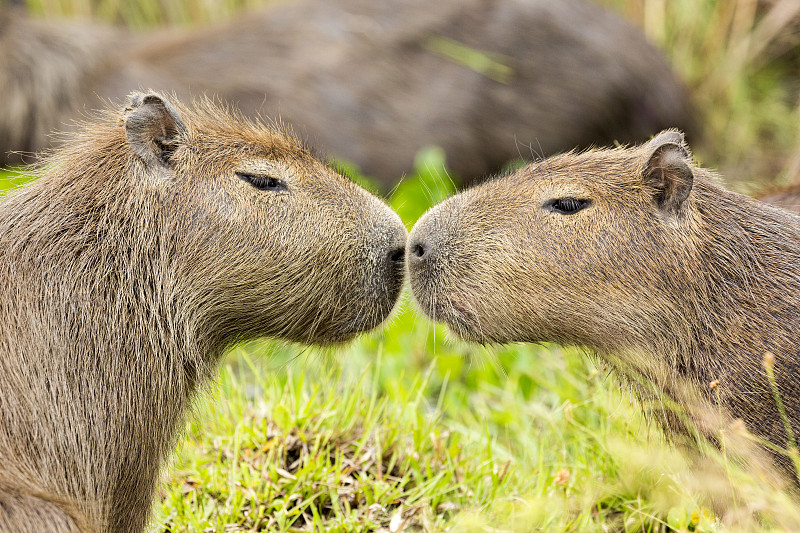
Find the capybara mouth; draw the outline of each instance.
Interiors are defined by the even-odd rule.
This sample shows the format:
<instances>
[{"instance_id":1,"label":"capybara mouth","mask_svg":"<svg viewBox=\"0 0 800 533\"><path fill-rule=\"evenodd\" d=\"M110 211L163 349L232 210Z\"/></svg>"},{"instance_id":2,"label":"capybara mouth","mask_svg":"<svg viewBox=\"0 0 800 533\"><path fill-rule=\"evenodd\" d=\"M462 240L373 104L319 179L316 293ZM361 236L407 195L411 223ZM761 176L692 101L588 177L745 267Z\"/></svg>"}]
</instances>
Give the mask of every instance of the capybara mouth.
<instances>
[{"instance_id":1,"label":"capybara mouth","mask_svg":"<svg viewBox=\"0 0 800 533\"><path fill-rule=\"evenodd\" d=\"M378 327L388 319L398 304L404 280L401 272L398 276L389 278L386 284L378 294L366 298L361 307L339 323L338 328L338 338L335 342L345 342L352 339L358 335L369 331Z\"/></svg>"},{"instance_id":2,"label":"capybara mouth","mask_svg":"<svg viewBox=\"0 0 800 533\"><path fill-rule=\"evenodd\" d=\"M339 323L334 330L328 331L325 339L314 340L315 344L322 344L337 345L349 343L362 334L368 333L378 327L391 315L391 307L386 312L366 312L356 315L351 318Z\"/></svg>"},{"instance_id":3,"label":"capybara mouth","mask_svg":"<svg viewBox=\"0 0 800 533\"><path fill-rule=\"evenodd\" d=\"M449 330L458 337L465 341L478 342L485 342L486 336L480 324L480 320L475 312L454 302L446 316L442 321L447 325Z\"/></svg>"},{"instance_id":4,"label":"capybara mouth","mask_svg":"<svg viewBox=\"0 0 800 533\"><path fill-rule=\"evenodd\" d=\"M481 326L479 317L475 309L465 298L455 294L440 294L434 298L428 299L421 299L415 294L421 309L431 320L444 323L453 334L463 340L475 342L483 342L486 337Z\"/></svg>"},{"instance_id":5,"label":"capybara mouth","mask_svg":"<svg viewBox=\"0 0 800 533\"><path fill-rule=\"evenodd\" d=\"M327 345L338 345L348 343L361 334L376 328L387 319L393 309L393 305L388 305L378 308L364 308L351 314L340 313L333 320L331 317L321 322L319 326L299 331L294 334L284 334L283 336L289 340L306 344Z\"/></svg>"}]
</instances>

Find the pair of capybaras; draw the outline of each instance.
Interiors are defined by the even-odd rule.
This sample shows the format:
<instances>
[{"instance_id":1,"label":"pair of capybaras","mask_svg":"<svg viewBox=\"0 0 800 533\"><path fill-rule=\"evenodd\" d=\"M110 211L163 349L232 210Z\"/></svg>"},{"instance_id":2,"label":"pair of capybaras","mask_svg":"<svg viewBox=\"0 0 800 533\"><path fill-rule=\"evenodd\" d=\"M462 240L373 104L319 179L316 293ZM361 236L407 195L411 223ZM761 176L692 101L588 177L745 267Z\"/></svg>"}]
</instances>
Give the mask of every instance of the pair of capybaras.
<instances>
[{"instance_id":1,"label":"pair of capybaras","mask_svg":"<svg viewBox=\"0 0 800 533\"><path fill-rule=\"evenodd\" d=\"M713 174L694 165L680 132L664 131L642 146L557 155L454 195L422 216L408 235L399 218L384 203L319 161L289 133L248 121L204 100L190 108L156 94L136 94L124 109L105 112L43 161L36 180L14 192L0 205L0 479L0 531L140 531L145 527L160 466L175 438L194 390L212 375L227 346L243 339L266 336L313 343L339 343L382 323L394 307L407 274L415 300L426 314L445 323L461 338L482 343L549 341L586 347L629 376L656 384L636 389L646 397L654 389L685 406L689 422L712 435L716 429L701 413L722 411L721 424L740 417L752 433L773 443L772 459L788 473L793 464L780 450L792 444L791 429L800 427L800 327L800 220L790 213L723 189ZM664 411L662 419L675 434L686 433L685 418ZM788 435L769 379L781 397L791 426Z\"/></svg>"}]
</instances>

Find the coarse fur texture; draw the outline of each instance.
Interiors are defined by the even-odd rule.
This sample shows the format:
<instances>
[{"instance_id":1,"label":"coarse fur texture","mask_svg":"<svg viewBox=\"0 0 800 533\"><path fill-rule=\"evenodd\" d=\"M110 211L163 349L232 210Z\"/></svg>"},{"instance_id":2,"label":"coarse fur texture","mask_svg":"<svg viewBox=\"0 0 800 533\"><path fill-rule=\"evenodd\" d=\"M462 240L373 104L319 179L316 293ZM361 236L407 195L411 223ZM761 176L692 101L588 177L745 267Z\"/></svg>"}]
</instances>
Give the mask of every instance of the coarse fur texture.
<instances>
[{"instance_id":1,"label":"coarse fur texture","mask_svg":"<svg viewBox=\"0 0 800 533\"><path fill-rule=\"evenodd\" d=\"M139 532L146 526L159 467L173 444L194 391L212 376L225 348L236 341L265 336L309 343L338 344L380 324L392 311L403 282L403 253L406 231L398 216L384 203L313 157L292 135L279 128L252 123L205 100L190 108L153 94L134 93L125 112L111 110L91 122L42 163L38 179L0 203L0 511L0 532Z\"/></svg>"},{"instance_id":2,"label":"coarse fur texture","mask_svg":"<svg viewBox=\"0 0 800 533\"><path fill-rule=\"evenodd\" d=\"M638 30L613 13L583 0L383 0L293 0L280 2L210 27L131 34L107 27L104 33L64 23L15 18L0 29L0 88L6 103L0 111L0 157L10 150L37 151L51 142L45 133L96 107L97 98L120 99L133 87L175 90L181 98L205 93L233 103L248 116L282 116L327 154L356 163L366 175L376 177L385 191L413 168L415 154L426 145L438 145L445 150L449 168L467 183L479 179L513 159L554 153L582 146L641 141L670 124L690 128L691 118L686 91L661 53Z\"/></svg>"},{"instance_id":3,"label":"coarse fur texture","mask_svg":"<svg viewBox=\"0 0 800 533\"><path fill-rule=\"evenodd\" d=\"M587 347L633 380L654 385L660 396L652 396L647 386L637 387L644 400L658 406L676 402L690 419L686 425L679 414L661 413L668 428L676 434L695 429L709 430L702 413L722 411L724 424L739 417L753 434L786 451L800 428L800 327L800 217L724 188L715 173L695 166L681 133L666 130L647 143L636 147L562 154L530 165L506 177L489 181L452 197L430 210L413 228L408 240L407 261L414 298L425 313L448 324L453 332L464 339L484 343L547 341ZM763 364L766 352L774 354L774 377L792 429L788 436ZM788 474L794 471L789 455L773 450L773 457ZM716 440L720 434L712 429L706 435Z\"/></svg>"}]
</instances>

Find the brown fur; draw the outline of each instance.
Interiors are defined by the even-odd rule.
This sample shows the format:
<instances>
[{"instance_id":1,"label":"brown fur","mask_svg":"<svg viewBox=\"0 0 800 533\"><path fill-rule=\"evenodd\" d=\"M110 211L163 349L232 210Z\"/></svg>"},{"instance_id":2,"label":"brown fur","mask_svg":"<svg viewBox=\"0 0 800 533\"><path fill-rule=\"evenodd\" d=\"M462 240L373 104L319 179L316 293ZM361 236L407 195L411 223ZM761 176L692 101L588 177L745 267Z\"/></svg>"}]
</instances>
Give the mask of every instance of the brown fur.
<instances>
[{"instance_id":1,"label":"brown fur","mask_svg":"<svg viewBox=\"0 0 800 533\"><path fill-rule=\"evenodd\" d=\"M0 532L80 531L129 533L144 529L159 468L172 445L194 391L211 376L226 347L239 340L265 336L312 343L339 343L381 323L394 307L403 279L402 253L406 232L399 218L385 204L317 160L286 131L249 122L205 101L192 108L167 103L160 96L135 94L124 113L112 111L92 122L43 163L38 180L11 195L0 206ZM272 190L259 190L242 178L241 173L276 177Z\"/></svg>"},{"instance_id":2,"label":"brown fur","mask_svg":"<svg viewBox=\"0 0 800 533\"><path fill-rule=\"evenodd\" d=\"M771 191L761 196L760 200L767 203L775 205L796 213L800 213L800 184L791 186Z\"/></svg>"},{"instance_id":3,"label":"brown fur","mask_svg":"<svg viewBox=\"0 0 800 533\"><path fill-rule=\"evenodd\" d=\"M683 406L700 429L706 428L693 404L716 409L718 399L726 418L742 418L750 431L784 449L790 444L761 362L766 351L775 354L775 377L794 432L800 430L800 327L800 217L725 189L711 171L694 166L681 134L668 130L642 146L559 155L530 165L510 175L478 185L439 204L417 222L408 240L408 266L414 298L428 315L447 324L462 338L484 343L549 341L582 346L600 355L627 375L653 383L664 396L659 399L644 391L645 400L674 401ZM590 200L592 204L572 214L561 214L550 207L549 201L567 198ZM786 471L792 471L791 461L781 453L774 457ZM676 417L668 417L672 429Z\"/></svg>"},{"instance_id":4,"label":"brown fur","mask_svg":"<svg viewBox=\"0 0 800 533\"><path fill-rule=\"evenodd\" d=\"M44 133L96 105L94 93L104 98L120 98L136 86L176 91L181 96L206 92L236 104L246 115L281 115L331 155L353 161L387 189L412 168L415 153L426 144L443 146L450 168L468 183L500 168L507 160L597 144L643 140L668 125L691 126L685 91L662 55L634 28L610 12L581 0L389 0L297 0L282 2L216 26L188 31L174 29L132 37L121 31L110 32L98 46L98 31L86 31L84 39L63 22L18 21L6 28L0 49L7 62L0 70L0 85L7 119L0 116L0 154L12 150L36 151L49 143ZM442 52L442 42L488 53L501 72L479 72Z\"/></svg>"}]
</instances>

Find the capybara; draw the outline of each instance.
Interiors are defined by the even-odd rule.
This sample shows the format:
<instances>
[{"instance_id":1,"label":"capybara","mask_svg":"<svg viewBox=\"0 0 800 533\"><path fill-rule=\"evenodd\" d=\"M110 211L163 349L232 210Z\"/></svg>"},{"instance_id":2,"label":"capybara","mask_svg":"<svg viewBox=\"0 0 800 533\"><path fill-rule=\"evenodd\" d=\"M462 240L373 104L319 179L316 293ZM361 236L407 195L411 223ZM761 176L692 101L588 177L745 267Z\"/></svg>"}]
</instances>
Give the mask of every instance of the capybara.
<instances>
[{"instance_id":1,"label":"capybara","mask_svg":"<svg viewBox=\"0 0 800 533\"><path fill-rule=\"evenodd\" d=\"M761 196L760 199L764 202L778 206L795 213L800 213L800 185L794 185L771 191L768 193Z\"/></svg>"},{"instance_id":2,"label":"capybara","mask_svg":"<svg viewBox=\"0 0 800 533\"><path fill-rule=\"evenodd\" d=\"M800 215L800 146L790 158L790 161L785 170L786 183L762 192L759 198L763 201L783 208L796 213Z\"/></svg>"},{"instance_id":3,"label":"capybara","mask_svg":"<svg viewBox=\"0 0 800 533\"><path fill-rule=\"evenodd\" d=\"M406 231L398 216L382 202L316 159L287 131L250 122L205 99L190 107L153 93L133 93L124 112L109 112L90 122L40 165L39 178L0 203L0 504L0 532L138 532L146 525L158 471L177 434L194 391L212 375L225 349L234 342L264 336L308 343L337 344L380 324L393 309L403 282Z\"/></svg>"},{"instance_id":4,"label":"capybara","mask_svg":"<svg viewBox=\"0 0 800 533\"><path fill-rule=\"evenodd\" d=\"M466 340L487 343L548 341L587 348L639 383L654 384L661 395L686 408L692 426L705 432L706 423L698 420L704 406L742 420L749 431L783 449L789 448L800 425L800 326L800 217L724 188L714 172L695 166L681 132L667 130L641 146L562 154L531 164L513 174L477 185L440 203L417 222L408 238L407 263L414 298L426 314L449 325L453 332ZM786 429L766 371L773 367L778 391L792 429ZM776 452L774 458L788 472L792 467L788 456ZM660 417L672 431L676 416Z\"/></svg>"},{"instance_id":5,"label":"capybara","mask_svg":"<svg viewBox=\"0 0 800 533\"><path fill-rule=\"evenodd\" d=\"M122 30L91 31L66 24L20 18L0 27L0 85L5 103L0 118L0 152L40 150L52 140L45 133L96 106L96 95L106 99L123 97L132 86L176 91L180 97L205 93L235 104L247 115L281 116L326 153L358 164L365 174L376 177L386 191L413 167L414 154L425 145L443 146L450 168L467 183L501 167L506 161L594 145L645 140L667 126L691 127L686 92L661 53L648 43L643 34L614 14L583 0L385 0L295 0L280 2L211 27L130 35Z\"/></svg>"}]
</instances>

